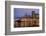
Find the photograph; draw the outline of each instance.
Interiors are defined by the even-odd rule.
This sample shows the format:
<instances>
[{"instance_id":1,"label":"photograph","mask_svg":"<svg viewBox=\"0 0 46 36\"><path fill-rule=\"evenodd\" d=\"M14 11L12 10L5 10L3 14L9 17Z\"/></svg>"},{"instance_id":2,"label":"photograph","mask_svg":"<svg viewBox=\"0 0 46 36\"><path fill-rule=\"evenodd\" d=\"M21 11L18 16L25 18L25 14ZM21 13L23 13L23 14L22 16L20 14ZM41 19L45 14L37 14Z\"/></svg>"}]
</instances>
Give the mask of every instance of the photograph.
<instances>
[{"instance_id":1,"label":"photograph","mask_svg":"<svg viewBox=\"0 0 46 36\"><path fill-rule=\"evenodd\" d=\"M14 28L21 27L39 27L39 9L26 8L14 8Z\"/></svg>"},{"instance_id":2,"label":"photograph","mask_svg":"<svg viewBox=\"0 0 46 36\"><path fill-rule=\"evenodd\" d=\"M5 20L6 20L5 23L6 21L5 26L5 31L6 29L5 34L8 35L12 35L25 34L31 34L40 33L44 33L45 29L44 25L45 27L45 25L44 21L45 23L44 19L44 15L45 17L44 12L45 12L44 9L45 11L44 6L45 6L44 3L40 3L36 2L38 3L34 2L26 2L14 1L6 1L5 4L5 17L6 15Z\"/></svg>"}]
</instances>

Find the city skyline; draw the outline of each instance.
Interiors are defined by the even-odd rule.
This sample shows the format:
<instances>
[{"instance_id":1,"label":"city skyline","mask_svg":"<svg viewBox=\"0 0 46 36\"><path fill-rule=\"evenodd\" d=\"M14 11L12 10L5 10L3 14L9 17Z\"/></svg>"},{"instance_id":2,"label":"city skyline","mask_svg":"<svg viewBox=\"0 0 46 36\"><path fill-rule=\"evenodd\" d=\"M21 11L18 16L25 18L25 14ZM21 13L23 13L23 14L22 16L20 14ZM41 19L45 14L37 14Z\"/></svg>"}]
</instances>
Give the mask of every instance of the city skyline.
<instances>
[{"instance_id":1,"label":"city skyline","mask_svg":"<svg viewBox=\"0 0 46 36\"><path fill-rule=\"evenodd\" d=\"M39 27L39 9L32 9L20 8L14 8L14 27ZM16 19L16 17L17 17L17 18Z\"/></svg>"},{"instance_id":2,"label":"city skyline","mask_svg":"<svg viewBox=\"0 0 46 36\"><path fill-rule=\"evenodd\" d=\"M14 8L14 18L24 16L26 14L31 16L32 15L32 11L35 11L36 14L39 14L39 9L34 9L22 8Z\"/></svg>"}]
</instances>

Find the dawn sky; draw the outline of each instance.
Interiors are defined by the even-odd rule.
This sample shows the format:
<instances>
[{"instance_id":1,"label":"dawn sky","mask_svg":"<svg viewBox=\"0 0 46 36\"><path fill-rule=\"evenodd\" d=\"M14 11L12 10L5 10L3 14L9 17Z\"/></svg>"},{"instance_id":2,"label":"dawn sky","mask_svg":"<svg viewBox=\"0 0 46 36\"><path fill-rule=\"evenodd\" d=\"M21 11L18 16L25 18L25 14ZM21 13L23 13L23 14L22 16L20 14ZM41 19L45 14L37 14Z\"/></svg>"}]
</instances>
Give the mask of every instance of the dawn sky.
<instances>
[{"instance_id":1,"label":"dawn sky","mask_svg":"<svg viewBox=\"0 0 46 36\"><path fill-rule=\"evenodd\" d=\"M27 15L32 15L32 11L36 11L34 12L39 14L39 9L34 9L22 8L14 8L14 17L19 17L24 16L27 12Z\"/></svg>"}]
</instances>

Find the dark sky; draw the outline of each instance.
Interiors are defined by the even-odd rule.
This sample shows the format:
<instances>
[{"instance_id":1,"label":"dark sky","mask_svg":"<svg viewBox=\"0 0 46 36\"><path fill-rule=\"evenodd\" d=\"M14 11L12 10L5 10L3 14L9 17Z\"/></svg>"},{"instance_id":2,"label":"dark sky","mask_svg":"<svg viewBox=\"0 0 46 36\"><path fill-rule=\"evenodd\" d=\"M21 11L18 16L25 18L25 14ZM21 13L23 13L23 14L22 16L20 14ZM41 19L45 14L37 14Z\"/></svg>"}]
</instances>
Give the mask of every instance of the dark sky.
<instances>
[{"instance_id":1,"label":"dark sky","mask_svg":"<svg viewBox=\"0 0 46 36\"><path fill-rule=\"evenodd\" d=\"M31 14L33 10L34 12L35 10L35 13L39 14L39 9L34 9L22 8L14 8L14 17L19 17L24 16L27 12L27 15L33 15Z\"/></svg>"}]
</instances>

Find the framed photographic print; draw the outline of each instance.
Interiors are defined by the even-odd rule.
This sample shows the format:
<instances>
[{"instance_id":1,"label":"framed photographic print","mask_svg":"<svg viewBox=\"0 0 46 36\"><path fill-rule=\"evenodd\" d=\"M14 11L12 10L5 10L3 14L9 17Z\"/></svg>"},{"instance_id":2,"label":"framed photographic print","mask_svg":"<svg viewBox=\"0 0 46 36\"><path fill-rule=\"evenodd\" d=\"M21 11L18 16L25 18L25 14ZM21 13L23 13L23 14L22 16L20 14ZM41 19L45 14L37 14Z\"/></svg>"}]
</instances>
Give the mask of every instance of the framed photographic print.
<instances>
[{"instance_id":1,"label":"framed photographic print","mask_svg":"<svg viewBox=\"0 0 46 36\"><path fill-rule=\"evenodd\" d=\"M44 31L44 9L45 11L44 7L44 3L40 3L32 2L25 2L13 1L5 1L5 20L6 18L5 25L5 33L6 35L10 35L23 34L28 34L32 33L30 34L37 33L43 33Z\"/></svg>"}]
</instances>

